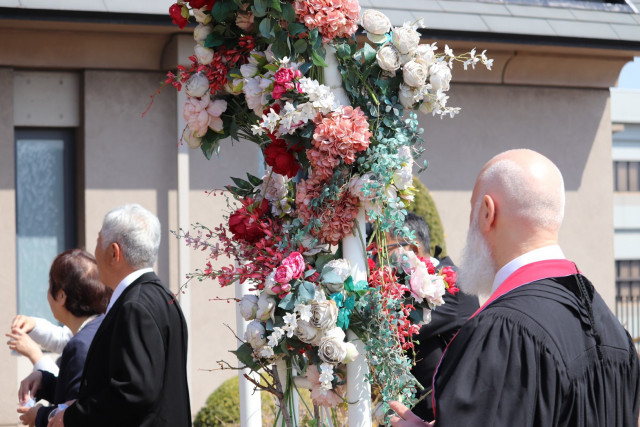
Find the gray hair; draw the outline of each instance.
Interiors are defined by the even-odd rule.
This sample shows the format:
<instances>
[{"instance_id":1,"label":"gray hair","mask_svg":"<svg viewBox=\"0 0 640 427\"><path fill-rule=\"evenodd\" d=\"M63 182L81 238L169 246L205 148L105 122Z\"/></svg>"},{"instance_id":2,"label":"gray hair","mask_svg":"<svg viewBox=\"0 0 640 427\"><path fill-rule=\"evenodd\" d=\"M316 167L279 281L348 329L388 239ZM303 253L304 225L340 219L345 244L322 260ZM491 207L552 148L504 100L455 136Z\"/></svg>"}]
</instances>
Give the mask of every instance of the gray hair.
<instances>
[{"instance_id":1,"label":"gray hair","mask_svg":"<svg viewBox=\"0 0 640 427\"><path fill-rule=\"evenodd\" d=\"M559 229L564 218L565 200L564 183L560 171L550 162L544 173L554 175L556 185L548 186L541 185L539 177L532 178L532 174L515 161L507 158L498 160L485 169L482 174L482 179L485 184L501 189L509 202L504 208L509 210L516 216L524 219L530 224L547 229Z\"/></svg>"},{"instance_id":2,"label":"gray hair","mask_svg":"<svg viewBox=\"0 0 640 427\"><path fill-rule=\"evenodd\" d=\"M161 238L161 226L157 217L138 204L130 204L115 208L106 214L102 225L101 234L103 249L113 243L117 243L121 248L125 261L132 267L138 269L152 267L156 260Z\"/></svg>"}]
</instances>

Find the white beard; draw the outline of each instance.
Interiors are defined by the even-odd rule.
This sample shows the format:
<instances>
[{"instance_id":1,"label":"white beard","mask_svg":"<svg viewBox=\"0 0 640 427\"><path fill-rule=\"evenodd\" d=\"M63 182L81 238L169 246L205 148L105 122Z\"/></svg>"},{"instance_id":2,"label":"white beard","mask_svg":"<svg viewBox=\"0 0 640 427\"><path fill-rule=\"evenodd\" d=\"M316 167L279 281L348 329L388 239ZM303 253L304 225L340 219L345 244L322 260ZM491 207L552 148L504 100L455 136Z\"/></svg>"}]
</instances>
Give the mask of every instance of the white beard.
<instances>
[{"instance_id":1,"label":"white beard","mask_svg":"<svg viewBox=\"0 0 640 427\"><path fill-rule=\"evenodd\" d=\"M467 294L481 296L487 296L491 293L496 270L494 263L491 257L491 252L484 238L480 233L477 226L477 221L473 220L468 232L466 244L463 251L459 268L457 285L461 291Z\"/></svg>"}]
</instances>

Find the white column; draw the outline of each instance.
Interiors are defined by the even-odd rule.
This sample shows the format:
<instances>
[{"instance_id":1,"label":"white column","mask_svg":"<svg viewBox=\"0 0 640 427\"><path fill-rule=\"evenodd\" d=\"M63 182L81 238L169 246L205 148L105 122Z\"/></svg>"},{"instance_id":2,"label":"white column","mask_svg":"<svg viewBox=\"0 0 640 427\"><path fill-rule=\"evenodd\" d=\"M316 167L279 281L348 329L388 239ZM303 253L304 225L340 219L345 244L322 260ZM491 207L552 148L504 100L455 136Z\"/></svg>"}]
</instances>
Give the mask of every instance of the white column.
<instances>
[{"instance_id":1,"label":"white column","mask_svg":"<svg viewBox=\"0 0 640 427\"><path fill-rule=\"evenodd\" d=\"M370 385L366 377L369 371L364 344L352 331L347 330L347 339L354 344L360 355L353 361L347 365L347 393L349 426L360 427L368 427L372 425L371 418L371 394ZM355 235L347 236L343 241L343 253L345 258L349 260L351 267L351 274L355 284L361 280L367 280L365 250L366 246L365 221L365 212L361 207L356 220L356 226L360 231L355 230Z\"/></svg>"},{"instance_id":2,"label":"white column","mask_svg":"<svg viewBox=\"0 0 640 427\"><path fill-rule=\"evenodd\" d=\"M366 358L364 345L351 330L347 330L347 339L355 345L359 353L358 358L347 365L347 401L349 402L348 413L349 426L360 427L368 427L372 425L371 418L371 394L370 385L366 378L369 371L368 363ZM366 247L365 216L364 208L360 208L356 221L356 226L359 231L354 230L354 235L347 236L343 241L343 256L349 260L352 269L351 274L355 284L361 280L367 280L365 251ZM333 94L341 105L348 105L349 101L346 92L342 86L342 81L334 49L326 45L326 62L328 66L324 71L326 85L331 87Z\"/></svg>"},{"instance_id":3,"label":"white column","mask_svg":"<svg viewBox=\"0 0 640 427\"><path fill-rule=\"evenodd\" d=\"M244 376L245 373L251 376L255 381L259 382L260 378L258 374L246 368L238 371L239 379L240 417L240 423L242 427L262 427L261 401L260 392L254 390L255 386L248 380ZM242 317L239 310L236 307L236 324L237 336L242 338L249 322ZM250 284L246 282L243 284L236 284L236 298L241 299L243 295L250 293L249 290ZM238 347L243 343L238 340Z\"/></svg>"},{"instance_id":4,"label":"white column","mask_svg":"<svg viewBox=\"0 0 640 427\"><path fill-rule=\"evenodd\" d=\"M177 154L177 217L179 229L188 230L190 226L190 202L189 197L190 189L189 148L184 144L178 145ZM186 281L187 274L191 272L190 257L190 249L183 242L179 242L178 247L178 286L181 287ZM183 292L179 292L178 298L186 321L188 331L191 331L191 297L189 289L187 287ZM177 136L176 141L180 140L185 124L182 113L182 106L186 99L186 95L183 90L177 93ZM192 381L191 363L192 343L193 337L188 340L187 359L187 377L189 386L191 389Z\"/></svg>"}]
</instances>

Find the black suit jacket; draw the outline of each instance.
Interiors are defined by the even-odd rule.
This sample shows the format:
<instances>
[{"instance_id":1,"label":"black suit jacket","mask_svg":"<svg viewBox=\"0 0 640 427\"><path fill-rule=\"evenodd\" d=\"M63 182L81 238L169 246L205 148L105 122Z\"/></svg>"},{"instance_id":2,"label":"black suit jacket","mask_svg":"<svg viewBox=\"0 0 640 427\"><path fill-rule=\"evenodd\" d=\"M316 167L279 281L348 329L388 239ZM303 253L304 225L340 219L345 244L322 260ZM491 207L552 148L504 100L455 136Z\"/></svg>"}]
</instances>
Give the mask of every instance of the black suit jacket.
<instances>
[{"instance_id":1,"label":"black suit jacket","mask_svg":"<svg viewBox=\"0 0 640 427\"><path fill-rule=\"evenodd\" d=\"M86 360L77 401L65 411L64 420L65 426L109 426L113 427L136 426L157 426L178 427L191 425L191 417L186 368L187 354L187 331L185 319L177 302L154 273L146 273L126 288L106 315L92 342Z\"/></svg>"},{"instance_id":2,"label":"black suit jacket","mask_svg":"<svg viewBox=\"0 0 640 427\"><path fill-rule=\"evenodd\" d=\"M427 324L422 326L418 334L414 339L420 342L416 346L415 355L416 363L411 372L424 388L423 392L419 393L419 397L431 391L433 374L448 343L471 315L480 307L478 297L458 292L455 296L446 291L443 297L445 303L431 312L431 321ZM429 421L433 421L433 407L430 393L411 410L423 419ZM455 269L455 265L449 257L441 258L436 270L440 270L444 267L449 266Z\"/></svg>"}]
</instances>

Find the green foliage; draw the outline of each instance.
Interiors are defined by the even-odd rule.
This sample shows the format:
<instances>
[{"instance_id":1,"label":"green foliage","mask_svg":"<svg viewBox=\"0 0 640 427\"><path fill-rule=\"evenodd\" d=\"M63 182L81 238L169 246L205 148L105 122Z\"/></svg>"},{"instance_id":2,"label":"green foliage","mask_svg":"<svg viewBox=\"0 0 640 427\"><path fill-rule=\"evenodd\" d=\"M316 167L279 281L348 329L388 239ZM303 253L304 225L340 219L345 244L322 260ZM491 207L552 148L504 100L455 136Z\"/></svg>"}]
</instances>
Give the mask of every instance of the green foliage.
<instances>
[{"instance_id":1,"label":"green foliage","mask_svg":"<svg viewBox=\"0 0 640 427\"><path fill-rule=\"evenodd\" d=\"M237 375L223 383L209 396L204 407L197 413L193 423L194 427L233 426L240 426L240 417L239 406L240 408L238 385L238 377ZM273 398L266 392L261 392L263 414L267 415L275 412Z\"/></svg>"},{"instance_id":2,"label":"green foliage","mask_svg":"<svg viewBox=\"0 0 640 427\"><path fill-rule=\"evenodd\" d=\"M446 249L445 234L437 208L433 199L430 194L428 189L422 184L418 178L414 176L413 185L416 189L414 201L409 205L408 210L424 218L429 226L431 238L431 253L433 256L436 245L440 246L443 250L440 256L446 256Z\"/></svg>"}]
</instances>

